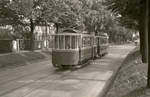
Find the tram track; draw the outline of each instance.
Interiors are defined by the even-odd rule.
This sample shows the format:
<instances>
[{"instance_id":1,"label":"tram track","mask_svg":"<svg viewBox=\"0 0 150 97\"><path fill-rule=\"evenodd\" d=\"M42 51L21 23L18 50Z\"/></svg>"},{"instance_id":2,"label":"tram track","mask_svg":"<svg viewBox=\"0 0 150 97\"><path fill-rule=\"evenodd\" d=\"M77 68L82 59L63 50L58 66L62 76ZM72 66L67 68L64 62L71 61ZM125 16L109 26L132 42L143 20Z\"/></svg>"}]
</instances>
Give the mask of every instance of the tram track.
<instances>
[{"instance_id":1,"label":"tram track","mask_svg":"<svg viewBox=\"0 0 150 97\"><path fill-rule=\"evenodd\" d=\"M45 67L41 69L34 72L29 72L26 74L21 75L23 76L17 76L17 78L15 74L16 74L20 72L20 70L15 72L16 73L10 76L12 76L12 77L16 77L11 79L7 80L9 79L6 80L3 76L4 81L0 81L0 87L1 85L0 92L0 96L4 96L3 95L11 93L13 91L15 91L21 88L34 84L34 82L38 82L42 80L55 80L55 78L53 79L53 78L49 76L53 76L55 77L55 76L60 74L60 76L58 78L64 77L62 76L68 74L69 74L69 73L81 68L83 68L83 66L85 66L90 62L86 62L82 67L74 69L62 70L61 69L55 70L51 68L53 67L49 66L49 68L48 68L44 66ZM31 81L31 84L30 82L28 83L17 84L19 83L17 82L24 82L22 81L28 82L26 81ZM6 78L10 78L7 76L9 75L10 77L9 72L6 77L6 75L5 74ZM48 74L49 75L45 75L44 77L44 74ZM11 75L12 73L12 72L10 73ZM38 78L35 77L38 76ZM41 88L43 86L42 84ZM41 74L42 76L40 76ZM57 80L57 76L56 78ZM2 80L2 77L1 78ZM46 83L45 84L46 86ZM15 87L12 87L13 86Z\"/></svg>"},{"instance_id":2,"label":"tram track","mask_svg":"<svg viewBox=\"0 0 150 97\"><path fill-rule=\"evenodd\" d=\"M43 67L43 62L45 65L45 63L49 64L50 63L51 65L50 60L45 60L47 61L43 61L36 63L32 63L26 62L28 63L24 65L20 64L20 66L11 66L13 67L9 66L1 68L0 69L0 77L5 76L7 76L9 74L15 74L16 72L20 72L26 70L26 69L30 70L28 69L33 68L33 71L35 66L34 64L38 64L36 65L41 68ZM40 68L35 68L38 69Z\"/></svg>"},{"instance_id":3,"label":"tram track","mask_svg":"<svg viewBox=\"0 0 150 97\"><path fill-rule=\"evenodd\" d=\"M34 85L35 83L36 85L35 84L36 88L36 89L42 87L42 86L47 84L47 81L52 81L58 79L56 78L60 78L73 71L68 70L70 71L64 71L60 72L52 70L51 69L50 73L48 69L50 68L46 68L45 71L46 71L45 73L43 69L43 72L40 72L35 74L35 73L29 76L26 76L21 79L19 77L19 80L15 80L6 84L2 85L1 86L0 92L0 96L5 97L6 93L7 95L10 94L12 92L19 90L21 89L19 88L22 88ZM37 83L42 83L39 87L37 84ZM28 91L31 92L31 90ZM33 79L28 79L31 78ZM10 87L13 86L15 87ZM40 75L41 73L41 77ZM19 95L18 97L20 97Z\"/></svg>"},{"instance_id":4,"label":"tram track","mask_svg":"<svg viewBox=\"0 0 150 97\"><path fill-rule=\"evenodd\" d=\"M47 64L47 65L40 64L40 66L38 63L36 67L39 67L37 68L35 68L35 64L33 64L27 65L23 67L19 67L15 69L10 69L7 71L3 72L5 73L2 73L1 72L0 81L0 85L8 82L11 81L24 77L32 74L40 71L46 68L47 67L51 67L51 65L48 65L49 60L48 62L47 60L47 62L43 62L46 64ZM5 72L7 72L6 74ZM31 69L32 68L34 69Z\"/></svg>"}]
</instances>

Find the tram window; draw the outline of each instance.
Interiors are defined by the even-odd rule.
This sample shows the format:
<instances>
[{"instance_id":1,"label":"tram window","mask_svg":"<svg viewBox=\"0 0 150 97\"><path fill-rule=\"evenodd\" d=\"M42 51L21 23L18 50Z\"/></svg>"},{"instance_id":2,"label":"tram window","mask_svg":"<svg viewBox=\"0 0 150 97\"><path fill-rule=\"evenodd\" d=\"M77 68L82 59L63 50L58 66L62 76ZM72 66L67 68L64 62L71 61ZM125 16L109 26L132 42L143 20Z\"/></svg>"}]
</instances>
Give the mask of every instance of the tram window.
<instances>
[{"instance_id":1,"label":"tram window","mask_svg":"<svg viewBox=\"0 0 150 97\"><path fill-rule=\"evenodd\" d=\"M76 36L75 39L75 47L78 48L79 46L79 41L80 37L78 36Z\"/></svg>"},{"instance_id":2,"label":"tram window","mask_svg":"<svg viewBox=\"0 0 150 97\"><path fill-rule=\"evenodd\" d=\"M104 44L104 38L102 38L101 43Z\"/></svg>"},{"instance_id":3,"label":"tram window","mask_svg":"<svg viewBox=\"0 0 150 97\"><path fill-rule=\"evenodd\" d=\"M64 49L65 48L64 45L64 37L65 36L61 35L59 37L59 49Z\"/></svg>"},{"instance_id":4,"label":"tram window","mask_svg":"<svg viewBox=\"0 0 150 97\"><path fill-rule=\"evenodd\" d=\"M98 40L97 38L94 38L94 45L96 45Z\"/></svg>"},{"instance_id":5,"label":"tram window","mask_svg":"<svg viewBox=\"0 0 150 97\"><path fill-rule=\"evenodd\" d=\"M77 48L77 44L78 40L77 42L77 36L74 36L74 41L75 49Z\"/></svg>"},{"instance_id":6,"label":"tram window","mask_svg":"<svg viewBox=\"0 0 150 97\"><path fill-rule=\"evenodd\" d=\"M96 46L99 42L99 38L98 37L94 39L94 43Z\"/></svg>"},{"instance_id":7,"label":"tram window","mask_svg":"<svg viewBox=\"0 0 150 97\"><path fill-rule=\"evenodd\" d=\"M101 44L106 44L107 43L107 39L105 38L101 38L100 42L101 40Z\"/></svg>"},{"instance_id":8,"label":"tram window","mask_svg":"<svg viewBox=\"0 0 150 97\"><path fill-rule=\"evenodd\" d=\"M57 35L55 36L54 37L54 43L53 41L54 45L53 43L53 48L58 49L64 49L64 38L63 37L65 36Z\"/></svg>"},{"instance_id":9,"label":"tram window","mask_svg":"<svg viewBox=\"0 0 150 97\"><path fill-rule=\"evenodd\" d=\"M104 39L100 38L99 43L101 46L103 44L103 40Z\"/></svg>"},{"instance_id":10,"label":"tram window","mask_svg":"<svg viewBox=\"0 0 150 97\"><path fill-rule=\"evenodd\" d=\"M58 36L55 36L54 39L54 48L57 49L59 48L59 43L58 38L59 40Z\"/></svg>"},{"instance_id":11,"label":"tram window","mask_svg":"<svg viewBox=\"0 0 150 97\"><path fill-rule=\"evenodd\" d=\"M71 48L74 49L76 48L76 37L74 36L70 37L72 38L71 44Z\"/></svg>"},{"instance_id":12,"label":"tram window","mask_svg":"<svg viewBox=\"0 0 150 97\"><path fill-rule=\"evenodd\" d=\"M56 37L52 36L52 47L54 50L55 46L55 38Z\"/></svg>"},{"instance_id":13,"label":"tram window","mask_svg":"<svg viewBox=\"0 0 150 97\"><path fill-rule=\"evenodd\" d=\"M105 37L104 39L104 44L108 43L107 42L107 39Z\"/></svg>"},{"instance_id":14,"label":"tram window","mask_svg":"<svg viewBox=\"0 0 150 97\"><path fill-rule=\"evenodd\" d=\"M70 49L71 48L71 44L70 41L70 39L71 41L70 36L65 36L65 49Z\"/></svg>"},{"instance_id":15,"label":"tram window","mask_svg":"<svg viewBox=\"0 0 150 97\"><path fill-rule=\"evenodd\" d=\"M86 37L82 38L82 47L85 47L86 43L85 45L86 41L85 43L85 38Z\"/></svg>"},{"instance_id":16,"label":"tram window","mask_svg":"<svg viewBox=\"0 0 150 97\"><path fill-rule=\"evenodd\" d=\"M82 47L85 47L93 45L92 44L92 39L89 37L83 37L82 40Z\"/></svg>"},{"instance_id":17,"label":"tram window","mask_svg":"<svg viewBox=\"0 0 150 97\"><path fill-rule=\"evenodd\" d=\"M92 38L90 37L88 37L88 46L91 46L92 44Z\"/></svg>"},{"instance_id":18,"label":"tram window","mask_svg":"<svg viewBox=\"0 0 150 97\"><path fill-rule=\"evenodd\" d=\"M87 41L85 36L82 40L82 44L84 48L85 47L87 46Z\"/></svg>"}]
</instances>

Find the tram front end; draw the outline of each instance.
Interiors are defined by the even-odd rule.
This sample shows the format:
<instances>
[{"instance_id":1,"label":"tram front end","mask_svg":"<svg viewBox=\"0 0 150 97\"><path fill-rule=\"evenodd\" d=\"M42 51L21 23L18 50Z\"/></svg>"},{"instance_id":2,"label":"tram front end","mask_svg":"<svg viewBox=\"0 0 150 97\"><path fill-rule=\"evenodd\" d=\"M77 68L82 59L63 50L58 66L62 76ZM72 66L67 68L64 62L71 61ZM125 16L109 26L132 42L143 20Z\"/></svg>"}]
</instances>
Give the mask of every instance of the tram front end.
<instances>
[{"instance_id":1,"label":"tram front end","mask_svg":"<svg viewBox=\"0 0 150 97\"><path fill-rule=\"evenodd\" d=\"M53 35L53 42L52 57L52 63L54 67L59 67L57 68L61 67L66 66L64 67L68 66L71 66L78 65L79 61L79 53L78 40L80 36L75 34L66 33L64 34L65 33L61 34Z\"/></svg>"}]
</instances>

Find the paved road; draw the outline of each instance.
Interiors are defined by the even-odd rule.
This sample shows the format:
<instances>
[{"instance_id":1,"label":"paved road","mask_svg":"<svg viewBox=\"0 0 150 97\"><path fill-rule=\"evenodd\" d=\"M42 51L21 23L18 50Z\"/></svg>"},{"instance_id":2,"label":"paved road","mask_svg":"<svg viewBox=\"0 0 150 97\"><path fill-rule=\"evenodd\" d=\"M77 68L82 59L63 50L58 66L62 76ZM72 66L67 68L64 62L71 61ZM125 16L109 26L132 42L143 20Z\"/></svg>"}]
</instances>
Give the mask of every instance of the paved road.
<instances>
[{"instance_id":1,"label":"paved road","mask_svg":"<svg viewBox=\"0 0 150 97\"><path fill-rule=\"evenodd\" d=\"M39 62L39 63L21 66L20 67L10 68L0 69L0 97L100 97L100 96L103 92L104 88L106 87L115 71L117 70L123 60L129 52L130 51L135 47L131 45L120 45L118 46L110 46L109 50L109 54L104 57L100 59L97 59L93 61L90 61L89 65L83 68L76 70L73 71L69 70L62 71L55 69L52 65L50 59L49 61Z\"/></svg>"}]
</instances>

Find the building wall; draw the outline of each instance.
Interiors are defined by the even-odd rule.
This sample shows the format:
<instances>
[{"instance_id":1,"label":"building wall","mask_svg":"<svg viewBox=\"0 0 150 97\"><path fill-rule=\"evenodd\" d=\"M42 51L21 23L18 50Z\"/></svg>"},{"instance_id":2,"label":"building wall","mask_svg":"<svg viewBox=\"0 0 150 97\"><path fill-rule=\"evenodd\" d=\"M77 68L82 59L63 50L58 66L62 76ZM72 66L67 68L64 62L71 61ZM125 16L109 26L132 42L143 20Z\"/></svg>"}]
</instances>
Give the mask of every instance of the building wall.
<instances>
[{"instance_id":1,"label":"building wall","mask_svg":"<svg viewBox=\"0 0 150 97\"><path fill-rule=\"evenodd\" d=\"M38 26L36 26L34 31L35 35L35 39L38 40L45 39L50 35L55 34L56 30L56 29L53 23L50 24L46 26L42 25Z\"/></svg>"}]
</instances>

